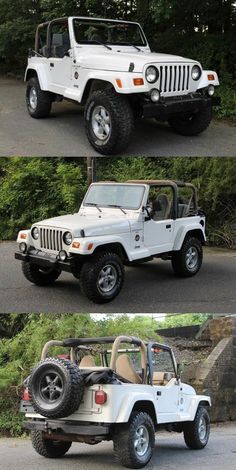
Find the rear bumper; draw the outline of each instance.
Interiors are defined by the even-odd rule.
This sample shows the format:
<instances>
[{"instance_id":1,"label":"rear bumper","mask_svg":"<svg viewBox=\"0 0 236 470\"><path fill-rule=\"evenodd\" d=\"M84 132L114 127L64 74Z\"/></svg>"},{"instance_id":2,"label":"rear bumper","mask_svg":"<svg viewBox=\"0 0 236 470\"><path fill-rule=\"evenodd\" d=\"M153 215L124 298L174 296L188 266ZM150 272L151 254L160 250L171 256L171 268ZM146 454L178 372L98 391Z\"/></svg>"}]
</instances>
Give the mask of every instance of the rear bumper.
<instances>
[{"instance_id":1,"label":"rear bumper","mask_svg":"<svg viewBox=\"0 0 236 470\"><path fill-rule=\"evenodd\" d=\"M156 104L151 102L144 103L143 108L143 118L151 118L155 117L161 120L167 120L172 116L183 113L188 112L195 111L204 107L213 106L219 106L221 102L220 97L211 97L205 96L198 94L193 94L174 98L159 99L161 100Z\"/></svg>"},{"instance_id":2,"label":"rear bumper","mask_svg":"<svg viewBox=\"0 0 236 470\"><path fill-rule=\"evenodd\" d=\"M57 258L41 251L37 250L31 250L30 252L26 253L19 252L15 252L15 259L33 264L43 267L62 270L60 271L72 272L75 265L75 257L68 257L66 261L61 261Z\"/></svg>"},{"instance_id":3,"label":"rear bumper","mask_svg":"<svg viewBox=\"0 0 236 470\"><path fill-rule=\"evenodd\" d=\"M24 423L24 428L29 431L42 431L46 433L56 433L71 434L90 437L105 436L109 434L110 429L110 425L106 424L92 424L84 423L77 424L73 421L55 420L29 420Z\"/></svg>"}]
</instances>

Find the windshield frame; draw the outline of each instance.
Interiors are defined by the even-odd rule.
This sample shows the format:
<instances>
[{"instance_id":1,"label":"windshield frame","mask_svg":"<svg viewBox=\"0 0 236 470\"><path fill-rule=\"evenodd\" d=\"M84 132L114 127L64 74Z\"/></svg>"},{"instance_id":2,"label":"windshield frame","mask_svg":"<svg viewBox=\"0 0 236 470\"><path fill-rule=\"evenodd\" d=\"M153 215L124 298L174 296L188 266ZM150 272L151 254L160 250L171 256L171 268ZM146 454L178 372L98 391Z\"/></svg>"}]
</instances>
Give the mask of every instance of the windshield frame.
<instances>
[{"instance_id":1,"label":"windshield frame","mask_svg":"<svg viewBox=\"0 0 236 470\"><path fill-rule=\"evenodd\" d=\"M144 47L148 47L148 42L144 32L142 28L139 23L119 20L93 18L85 17L73 17L72 20L72 27L74 40L76 45L81 46L95 45L99 45L97 42L93 41L89 41L77 42L76 37L75 30L74 25L75 27L75 22L79 20L80 21L85 23L89 23L100 24L105 23L116 24L135 25L139 30L141 39L143 40L143 44L137 43L139 44L133 43L120 43L104 42L104 44L112 46L126 47L132 45L130 46Z\"/></svg>"},{"instance_id":2,"label":"windshield frame","mask_svg":"<svg viewBox=\"0 0 236 470\"><path fill-rule=\"evenodd\" d=\"M135 211L139 211L143 206L143 201L145 196L146 190L146 188L144 184L136 184L113 182L115 183L92 183L89 187L86 193L82 203L82 207L86 208L88 207L92 207L94 206L90 206L90 203L86 204L86 199L92 186L125 186L129 188L132 187L142 187L143 189L142 194L140 198L140 202L138 207L134 208L128 207L123 205L115 207L111 205L103 205L98 203L97 205L102 208L114 209L118 209L120 207L125 210Z\"/></svg>"}]
</instances>

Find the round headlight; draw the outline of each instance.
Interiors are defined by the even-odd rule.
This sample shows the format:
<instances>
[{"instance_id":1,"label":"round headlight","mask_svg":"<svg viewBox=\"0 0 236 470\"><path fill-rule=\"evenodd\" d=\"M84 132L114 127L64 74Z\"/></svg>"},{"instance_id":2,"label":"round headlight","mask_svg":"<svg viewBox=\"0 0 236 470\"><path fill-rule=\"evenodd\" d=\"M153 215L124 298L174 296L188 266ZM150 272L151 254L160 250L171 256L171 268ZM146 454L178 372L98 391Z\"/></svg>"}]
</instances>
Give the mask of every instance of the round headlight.
<instances>
[{"instance_id":1,"label":"round headlight","mask_svg":"<svg viewBox=\"0 0 236 470\"><path fill-rule=\"evenodd\" d=\"M63 238L64 243L69 246L70 245L71 245L73 238L71 233L69 232L65 232Z\"/></svg>"},{"instance_id":2,"label":"round headlight","mask_svg":"<svg viewBox=\"0 0 236 470\"><path fill-rule=\"evenodd\" d=\"M157 81L159 76L159 73L156 67L154 66L149 66L146 70L146 79L149 83L153 83Z\"/></svg>"},{"instance_id":3,"label":"round headlight","mask_svg":"<svg viewBox=\"0 0 236 470\"><path fill-rule=\"evenodd\" d=\"M198 65L194 65L192 69L191 76L192 74L192 79L196 81L200 79L201 75L201 69Z\"/></svg>"},{"instance_id":4,"label":"round headlight","mask_svg":"<svg viewBox=\"0 0 236 470\"><path fill-rule=\"evenodd\" d=\"M39 229L36 227L33 228L31 233L34 240L38 240L39 236Z\"/></svg>"}]
</instances>

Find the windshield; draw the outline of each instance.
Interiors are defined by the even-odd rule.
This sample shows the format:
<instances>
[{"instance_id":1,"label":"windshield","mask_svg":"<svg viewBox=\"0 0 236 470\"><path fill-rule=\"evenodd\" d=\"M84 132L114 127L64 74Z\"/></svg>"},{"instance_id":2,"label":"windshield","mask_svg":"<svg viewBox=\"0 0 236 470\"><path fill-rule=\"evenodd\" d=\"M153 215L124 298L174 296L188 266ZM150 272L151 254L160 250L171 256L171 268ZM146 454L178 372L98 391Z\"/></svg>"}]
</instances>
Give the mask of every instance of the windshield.
<instances>
[{"instance_id":1,"label":"windshield","mask_svg":"<svg viewBox=\"0 0 236 470\"><path fill-rule=\"evenodd\" d=\"M96 205L99 207L103 207L116 206L125 209L138 210L142 202L144 191L144 186L135 186L119 184L108 184L100 184L98 185L92 185L89 190L87 194L83 203L85 205Z\"/></svg>"},{"instance_id":2,"label":"windshield","mask_svg":"<svg viewBox=\"0 0 236 470\"><path fill-rule=\"evenodd\" d=\"M101 44L120 45L126 45L145 46L147 45L146 40L139 25L136 24L101 20L87 20L78 18L73 20L74 33L77 44L96 44L103 43Z\"/></svg>"}]
</instances>

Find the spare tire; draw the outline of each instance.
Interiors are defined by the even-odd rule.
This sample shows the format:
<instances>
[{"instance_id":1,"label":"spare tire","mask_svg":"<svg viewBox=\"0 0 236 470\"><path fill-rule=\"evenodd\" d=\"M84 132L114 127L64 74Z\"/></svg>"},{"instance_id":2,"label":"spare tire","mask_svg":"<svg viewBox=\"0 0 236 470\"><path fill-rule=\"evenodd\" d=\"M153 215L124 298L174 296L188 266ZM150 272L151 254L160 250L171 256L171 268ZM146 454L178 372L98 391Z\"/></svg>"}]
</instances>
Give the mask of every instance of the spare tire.
<instances>
[{"instance_id":1,"label":"spare tire","mask_svg":"<svg viewBox=\"0 0 236 470\"><path fill-rule=\"evenodd\" d=\"M81 402L84 391L84 381L77 365L68 360L56 358L47 358L47 359L39 363L33 370L29 379L29 383L28 387L29 391L29 396L35 411L43 416L50 418L61 418L69 416L77 410Z\"/></svg>"}]
</instances>

